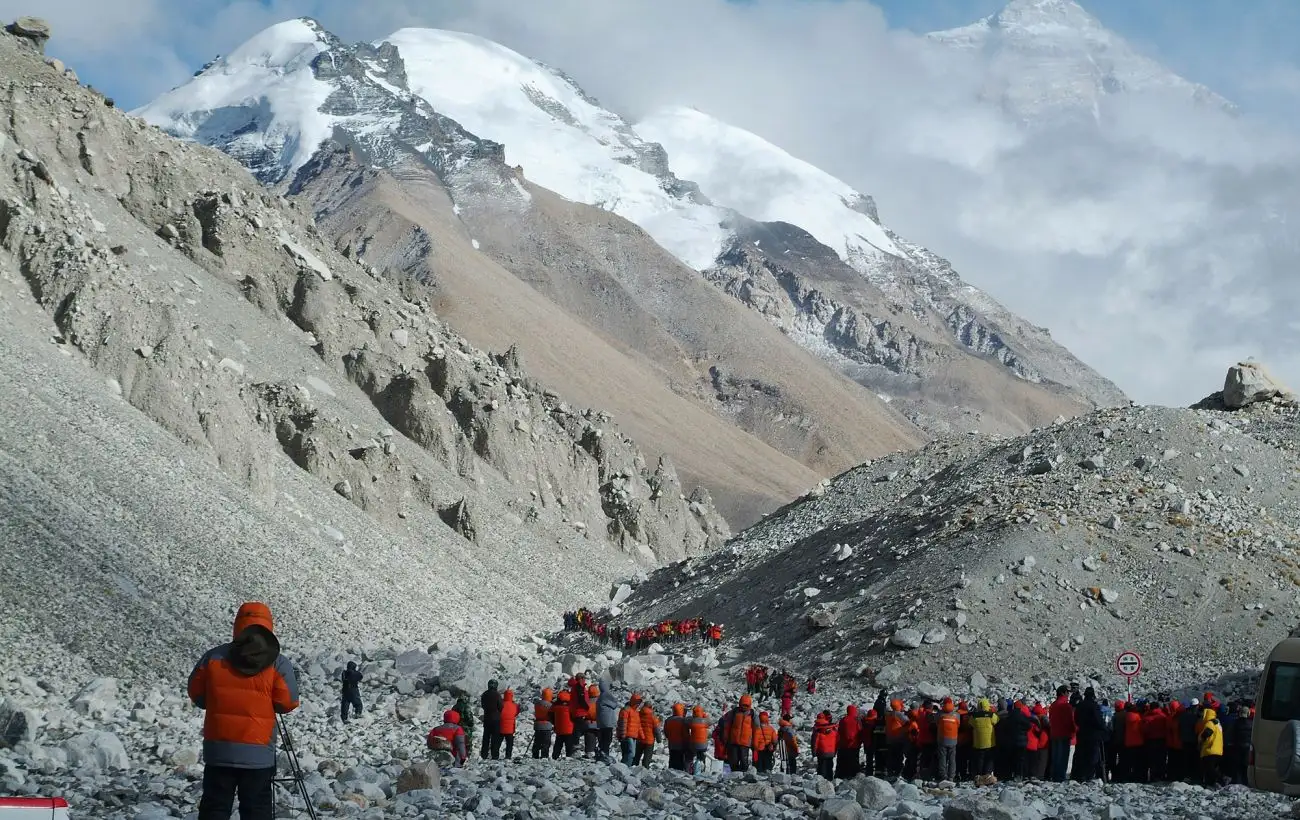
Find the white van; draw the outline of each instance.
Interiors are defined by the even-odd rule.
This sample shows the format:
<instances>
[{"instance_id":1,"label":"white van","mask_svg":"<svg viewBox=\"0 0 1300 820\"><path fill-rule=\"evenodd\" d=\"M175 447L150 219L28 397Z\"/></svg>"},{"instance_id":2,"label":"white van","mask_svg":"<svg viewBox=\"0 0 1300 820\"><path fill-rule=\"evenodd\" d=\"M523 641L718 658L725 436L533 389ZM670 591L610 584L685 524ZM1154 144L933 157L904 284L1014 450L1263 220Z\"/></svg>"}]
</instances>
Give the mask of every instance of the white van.
<instances>
[{"instance_id":1,"label":"white van","mask_svg":"<svg viewBox=\"0 0 1300 820\"><path fill-rule=\"evenodd\" d=\"M1251 787L1300 797L1300 760L1294 760L1294 751L1279 755L1279 742L1286 734L1289 749L1294 749L1300 724L1300 637L1288 637L1276 645L1270 654L1261 677L1255 700L1256 708L1248 766L1248 782Z\"/></svg>"}]
</instances>

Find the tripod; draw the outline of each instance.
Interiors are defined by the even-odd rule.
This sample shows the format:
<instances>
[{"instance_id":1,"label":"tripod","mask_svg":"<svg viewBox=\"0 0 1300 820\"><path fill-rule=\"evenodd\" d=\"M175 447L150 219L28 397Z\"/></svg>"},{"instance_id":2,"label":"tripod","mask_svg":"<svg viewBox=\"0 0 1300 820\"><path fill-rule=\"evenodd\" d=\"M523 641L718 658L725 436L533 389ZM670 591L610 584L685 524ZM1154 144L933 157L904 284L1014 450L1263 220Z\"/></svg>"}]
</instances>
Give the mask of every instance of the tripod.
<instances>
[{"instance_id":1,"label":"tripod","mask_svg":"<svg viewBox=\"0 0 1300 820\"><path fill-rule=\"evenodd\" d=\"M277 726L290 771L283 777L276 777L274 782L279 783L292 793L291 786L299 792L306 806L307 813L312 820L318 820L318 816L305 782L305 777L303 773L295 746L285 721L282 715L276 714L276 720Z\"/></svg>"}]
</instances>

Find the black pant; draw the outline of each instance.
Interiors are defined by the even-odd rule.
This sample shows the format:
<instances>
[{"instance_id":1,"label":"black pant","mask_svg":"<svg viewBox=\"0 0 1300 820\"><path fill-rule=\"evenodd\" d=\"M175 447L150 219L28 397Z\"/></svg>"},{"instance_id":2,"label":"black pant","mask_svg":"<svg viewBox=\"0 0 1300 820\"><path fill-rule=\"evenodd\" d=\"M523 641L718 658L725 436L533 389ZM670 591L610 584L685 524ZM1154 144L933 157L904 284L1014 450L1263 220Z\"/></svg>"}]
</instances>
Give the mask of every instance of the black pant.
<instances>
[{"instance_id":1,"label":"black pant","mask_svg":"<svg viewBox=\"0 0 1300 820\"><path fill-rule=\"evenodd\" d=\"M1167 778L1167 770L1168 752L1165 742L1149 742L1146 746L1146 769L1147 777L1146 782L1155 783L1165 782Z\"/></svg>"},{"instance_id":2,"label":"black pant","mask_svg":"<svg viewBox=\"0 0 1300 820\"><path fill-rule=\"evenodd\" d=\"M817 772L819 776L827 780L834 780L834 774L835 756L825 755L823 756L817 756Z\"/></svg>"},{"instance_id":3,"label":"black pant","mask_svg":"<svg viewBox=\"0 0 1300 820\"><path fill-rule=\"evenodd\" d=\"M273 797L273 783L276 771L274 767L258 769L244 769L210 765L205 765L203 777L203 790L198 813L199 820L229 820L232 814L235 798L238 793L241 820L272 820L274 814Z\"/></svg>"},{"instance_id":4,"label":"black pant","mask_svg":"<svg viewBox=\"0 0 1300 820\"><path fill-rule=\"evenodd\" d=\"M562 751L565 757L573 757L576 751L577 743L577 736L574 734L560 735L556 734L554 741L554 746L552 755L552 759L560 759Z\"/></svg>"},{"instance_id":5,"label":"black pant","mask_svg":"<svg viewBox=\"0 0 1300 820\"><path fill-rule=\"evenodd\" d=\"M483 737L481 742L480 757L487 760L490 756L494 759L498 759L501 740L499 720L485 720L483 726Z\"/></svg>"},{"instance_id":6,"label":"black pant","mask_svg":"<svg viewBox=\"0 0 1300 820\"><path fill-rule=\"evenodd\" d=\"M359 691L344 691L342 695L341 706L341 718L345 723L349 718L349 706L353 709L358 717L363 712Z\"/></svg>"},{"instance_id":7,"label":"black pant","mask_svg":"<svg viewBox=\"0 0 1300 820\"><path fill-rule=\"evenodd\" d=\"M994 768L993 749L977 749L972 749L971 770L972 776L979 776L992 774Z\"/></svg>"},{"instance_id":8,"label":"black pant","mask_svg":"<svg viewBox=\"0 0 1300 820\"><path fill-rule=\"evenodd\" d=\"M598 731L598 745L599 755L601 759L608 759L613 740L614 732L614 727L601 727Z\"/></svg>"},{"instance_id":9,"label":"black pant","mask_svg":"<svg viewBox=\"0 0 1300 820\"><path fill-rule=\"evenodd\" d=\"M675 749L669 748L668 765L669 769L681 771L686 771L686 751L683 749Z\"/></svg>"},{"instance_id":10,"label":"black pant","mask_svg":"<svg viewBox=\"0 0 1300 820\"><path fill-rule=\"evenodd\" d=\"M531 756L535 759L544 759L549 756L552 732L551 730L535 730Z\"/></svg>"},{"instance_id":11,"label":"black pant","mask_svg":"<svg viewBox=\"0 0 1300 820\"><path fill-rule=\"evenodd\" d=\"M646 743L638 741L636 747L636 752L635 759L639 765L648 769L651 765L655 748L655 743Z\"/></svg>"},{"instance_id":12,"label":"black pant","mask_svg":"<svg viewBox=\"0 0 1300 820\"><path fill-rule=\"evenodd\" d=\"M744 772L748 770L752 761L752 750L748 747L741 746L732 744L728 748L728 762L732 770L738 772Z\"/></svg>"},{"instance_id":13,"label":"black pant","mask_svg":"<svg viewBox=\"0 0 1300 820\"><path fill-rule=\"evenodd\" d=\"M851 750L839 750L836 760L835 779L852 779L858 772L859 767L858 752L855 748Z\"/></svg>"},{"instance_id":14,"label":"black pant","mask_svg":"<svg viewBox=\"0 0 1300 820\"><path fill-rule=\"evenodd\" d=\"M505 746L505 756L507 760L512 759L514 740L514 735L503 735L498 733L493 736L490 749L492 759L499 759L501 747L503 742Z\"/></svg>"},{"instance_id":15,"label":"black pant","mask_svg":"<svg viewBox=\"0 0 1300 820\"><path fill-rule=\"evenodd\" d=\"M1216 755L1200 757L1200 762L1202 781L1202 785L1208 788L1221 786L1220 765L1223 757Z\"/></svg>"},{"instance_id":16,"label":"black pant","mask_svg":"<svg viewBox=\"0 0 1300 820\"><path fill-rule=\"evenodd\" d=\"M761 773L770 773L774 767L775 753L772 749L759 751L759 757L757 765L757 770Z\"/></svg>"}]
</instances>

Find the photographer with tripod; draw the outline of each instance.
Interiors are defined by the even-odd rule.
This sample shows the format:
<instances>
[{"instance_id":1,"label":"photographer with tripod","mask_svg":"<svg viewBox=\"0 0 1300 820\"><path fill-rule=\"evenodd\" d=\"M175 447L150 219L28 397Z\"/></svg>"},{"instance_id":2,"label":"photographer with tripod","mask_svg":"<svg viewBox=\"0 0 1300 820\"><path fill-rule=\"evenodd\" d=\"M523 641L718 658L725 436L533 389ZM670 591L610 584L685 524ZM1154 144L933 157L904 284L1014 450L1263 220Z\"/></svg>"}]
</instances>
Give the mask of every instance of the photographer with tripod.
<instances>
[{"instance_id":1,"label":"photographer with tripod","mask_svg":"<svg viewBox=\"0 0 1300 820\"><path fill-rule=\"evenodd\" d=\"M240 607L234 623L233 640L207 651L193 669L187 686L190 700L205 712L203 735L204 776L198 820L229 820L238 794L241 820L273 820L273 785L276 779L276 745L277 716L293 711L300 705L295 673L289 660L280 654L280 644L274 633L271 610L264 603L248 602Z\"/></svg>"}]
</instances>

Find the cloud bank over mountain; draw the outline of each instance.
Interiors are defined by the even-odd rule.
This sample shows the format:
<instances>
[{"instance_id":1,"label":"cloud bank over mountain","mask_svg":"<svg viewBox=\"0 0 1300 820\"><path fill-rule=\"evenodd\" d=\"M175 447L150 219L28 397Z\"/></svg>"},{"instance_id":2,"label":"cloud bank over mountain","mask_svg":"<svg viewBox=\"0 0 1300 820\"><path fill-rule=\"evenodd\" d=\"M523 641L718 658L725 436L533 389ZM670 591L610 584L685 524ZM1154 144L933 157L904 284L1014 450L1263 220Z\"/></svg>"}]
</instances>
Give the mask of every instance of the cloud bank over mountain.
<instances>
[{"instance_id":1,"label":"cloud bank over mountain","mask_svg":"<svg viewBox=\"0 0 1300 820\"><path fill-rule=\"evenodd\" d=\"M763 136L877 198L883 221L950 258L969 280L1042 326L1139 401L1190 403L1231 359L1258 355L1293 382L1300 381L1298 241L1292 237L1300 206L1300 141L1263 112L1231 109L1216 97L1149 74L1159 69L1073 4L1060 0L1018 0L985 26L984 40L972 47L889 29L882 11L869 3L724 2L720 0L668 0L614 4L575 0L523 5L507 0L457 0L436 4L378 0L362 10L335 0L206 4L184 20L160 2L131 3L123 25L107 26L101 17L125 10L111 1L86 12L76 0L55 0L41 11L58 26L62 54L78 67L132 56L122 82L145 99L184 78L200 62L275 20L308 13L348 38L380 37L402 25L429 25L478 33L563 69L609 106L633 120L664 105L691 105ZM1256 81L1285 96L1288 65ZM1076 70L1086 56L1104 66L1086 77ZM1024 87L1008 88L1008 76L1025 76ZM17 13L15 2L3 0L0 11ZM1050 97L1048 106L1023 104Z\"/></svg>"}]
</instances>

